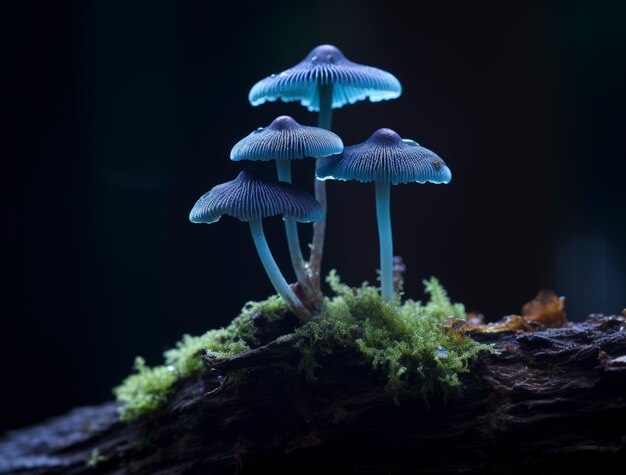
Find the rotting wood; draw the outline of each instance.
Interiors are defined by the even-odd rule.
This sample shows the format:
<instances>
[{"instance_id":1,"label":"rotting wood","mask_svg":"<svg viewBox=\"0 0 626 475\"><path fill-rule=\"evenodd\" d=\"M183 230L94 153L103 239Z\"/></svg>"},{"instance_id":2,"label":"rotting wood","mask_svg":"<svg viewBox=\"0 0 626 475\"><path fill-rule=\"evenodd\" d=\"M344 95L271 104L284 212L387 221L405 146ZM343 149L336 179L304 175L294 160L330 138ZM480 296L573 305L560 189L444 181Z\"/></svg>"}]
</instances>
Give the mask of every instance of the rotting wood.
<instances>
[{"instance_id":1,"label":"rotting wood","mask_svg":"<svg viewBox=\"0 0 626 475\"><path fill-rule=\"evenodd\" d=\"M517 473L578 473L582 467L592 466L597 470L626 464L626 317L592 315L585 321L560 328L534 328L530 331L471 331L473 338L496 345L500 353L482 356L463 377L463 397L452 401L432 401L428 406L411 391L402 394L397 406L385 390L385 379L353 352L341 349L325 357L318 379L309 382L295 370L300 355L287 341L273 342L224 361L207 361L214 371L180 382L170 403L149 421L129 425L118 422L115 403L82 408L32 427L9 432L0 441L0 474L116 474L127 473L146 474L295 473ZM90 468L88 460L101 460Z\"/></svg>"}]
</instances>

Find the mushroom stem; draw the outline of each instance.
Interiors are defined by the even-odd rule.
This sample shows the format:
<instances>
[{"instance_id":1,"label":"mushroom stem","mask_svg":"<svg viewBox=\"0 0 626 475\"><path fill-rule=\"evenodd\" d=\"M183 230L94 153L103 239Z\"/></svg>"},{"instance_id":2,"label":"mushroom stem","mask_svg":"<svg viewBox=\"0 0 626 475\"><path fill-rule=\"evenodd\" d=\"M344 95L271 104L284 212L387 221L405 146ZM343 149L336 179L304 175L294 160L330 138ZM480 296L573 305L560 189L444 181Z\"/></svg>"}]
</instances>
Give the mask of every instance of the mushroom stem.
<instances>
[{"instance_id":1,"label":"mushroom stem","mask_svg":"<svg viewBox=\"0 0 626 475\"><path fill-rule=\"evenodd\" d=\"M303 324L310 320L310 314L288 284L285 279L272 255L266 240L261 219L252 219L249 222L251 232L258 254L269 278L277 293L279 294Z\"/></svg>"},{"instance_id":2,"label":"mushroom stem","mask_svg":"<svg viewBox=\"0 0 626 475\"><path fill-rule=\"evenodd\" d=\"M390 208L390 190L391 184L388 182L375 182L377 217L380 251L381 289L381 295L384 300L390 300L393 296L394 292L393 279L393 247Z\"/></svg>"},{"instance_id":3,"label":"mushroom stem","mask_svg":"<svg viewBox=\"0 0 626 475\"><path fill-rule=\"evenodd\" d=\"M308 298L312 298L314 293L306 273L305 261L302 254L298 232L295 218L285 216L284 221L286 234L291 261L298 282ZM280 181L291 183L291 160L276 160L277 174Z\"/></svg>"},{"instance_id":4,"label":"mushroom stem","mask_svg":"<svg viewBox=\"0 0 626 475\"><path fill-rule=\"evenodd\" d=\"M327 84L319 84L319 104L318 127L323 128L327 130L331 130L332 120L332 113L333 111L332 106L333 86L332 82Z\"/></svg>"},{"instance_id":5,"label":"mushroom stem","mask_svg":"<svg viewBox=\"0 0 626 475\"><path fill-rule=\"evenodd\" d=\"M313 289L320 295L321 291L320 277L325 235L327 203L326 196L326 182L315 178L314 185L314 193L317 200L322 206L324 213L324 217L313 224L313 235L309 269L310 278ZM332 107L333 87L332 83L324 84L318 83L319 93L319 107L318 126L327 130L331 130L333 108ZM320 166L325 158L316 158L316 169Z\"/></svg>"}]
</instances>

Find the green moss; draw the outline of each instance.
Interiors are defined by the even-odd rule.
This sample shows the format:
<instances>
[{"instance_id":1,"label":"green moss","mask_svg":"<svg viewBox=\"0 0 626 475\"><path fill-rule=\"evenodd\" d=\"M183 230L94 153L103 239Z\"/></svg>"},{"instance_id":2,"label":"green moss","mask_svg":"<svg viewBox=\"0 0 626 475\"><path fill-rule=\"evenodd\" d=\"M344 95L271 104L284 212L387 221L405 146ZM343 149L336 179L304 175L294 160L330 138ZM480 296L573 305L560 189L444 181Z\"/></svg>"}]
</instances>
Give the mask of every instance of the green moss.
<instances>
[{"instance_id":1,"label":"green moss","mask_svg":"<svg viewBox=\"0 0 626 475\"><path fill-rule=\"evenodd\" d=\"M464 305L451 303L444 289L434 277L424 282L429 301L425 303L408 300L402 303L399 296L389 302L383 301L375 287L364 284L359 288L353 288L341 283L336 273L332 271L327 280L335 296L326 299L319 319L300 328L288 338L302 354L298 369L312 381L323 372L320 361L338 347L351 348L360 352L376 371L382 371L387 377L387 386L395 401L404 390L417 391L427 401L439 392L445 398L458 392L460 385L459 375L468 370L468 363L481 351L490 351L491 347L480 344L468 337L460 337L444 330L441 325L449 316L465 318ZM114 391L119 401L125 402L120 409L121 420L135 421L154 412L165 403L178 380L205 370L200 355L202 350L213 352L216 357L228 357L242 352L259 344L254 334L253 314L262 311L269 320L281 318L287 310L281 298L274 296L262 302L247 304L229 326L197 336L184 335L174 348L166 351L164 365L151 368L139 357L135 363L135 372L129 376Z\"/></svg>"},{"instance_id":2,"label":"green moss","mask_svg":"<svg viewBox=\"0 0 626 475\"><path fill-rule=\"evenodd\" d=\"M243 308L239 316L234 319L228 327L208 331L200 336L185 335L174 347L164 353L165 364L149 368L142 357L135 358L134 372L113 390L118 400L124 403L119 410L121 420L132 422L152 413L165 403L175 384L179 379L204 370L201 355L201 349L214 353L216 357L228 357L242 352L258 344L254 334L252 315L259 311L263 311L268 320L278 319L284 314L286 307L280 297L273 296L262 302L249 302Z\"/></svg>"},{"instance_id":3,"label":"green moss","mask_svg":"<svg viewBox=\"0 0 626 475\"><path fill-rule=\"evenodd\" d=\"M310 378L315 378L320 369L318 357L332 352L334 347L351 347L360 351L376 370L383 371L387 377L389 390L396 401L403 390L417 390L426 402L437 392L445 398L458 393L460 386L459 374L468 371L468 363L481 351L492 351L490 346L480 344L468 337L460 337L446 331L441 325L450 317L465 318L464 305L452 303L436 278L424 282L426 292L430 298L426 304L410 300L401 303L398 297L390 302L383 301L375 288L364 283L358 290L342 284L336 273L332 272L327 279L336 296L326 300L320 319L298 330L299 337L295 345L303 352L299 368Z\"/></svg>"},{"instance_id":4,"label":"green moss","mask_svg":"<svg viewBox=\"0 0 626 475\"><path fill-rule=\"evenodd\" d=\"M89 460L85 463L88 468L95 468L101 463L107 461L106 457L100 454L99 450L97 448L92 450Z\"/></svg>"},{"instance_id":5,"label":"green moss","mask_svg":"<svg viewBox=\"0 0 626 475\"><path fill-rule=\"evenodd\" d=\"M153 368L146 366L145 361L142 357L136 357L134 367L134 373L127 377L121 385L113 390L118 400L126 403L120 409L120 416L122 420L133 421L148 413L153 412L165 403L173 385L178 378L176 371L172 366L157 366Z\"/></svg>"}]
</instances>

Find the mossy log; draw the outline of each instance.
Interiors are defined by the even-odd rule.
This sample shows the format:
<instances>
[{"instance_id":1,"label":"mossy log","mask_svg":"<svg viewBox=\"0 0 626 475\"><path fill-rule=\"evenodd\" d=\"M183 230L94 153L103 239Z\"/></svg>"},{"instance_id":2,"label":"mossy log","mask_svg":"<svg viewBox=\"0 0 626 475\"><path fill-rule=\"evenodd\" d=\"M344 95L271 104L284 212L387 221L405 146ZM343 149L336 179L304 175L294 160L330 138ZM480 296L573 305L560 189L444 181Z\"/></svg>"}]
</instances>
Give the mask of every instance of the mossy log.
<instances>
[{"instance_id":1,"label":"mossy log","mask_svg":"<svg viewBox=\"0 0 626 475\"><path fill-rule=\"evenodd\" d=\"M529 331L473 332L473 338L496 345L498 353L482 355L462 377L462 396L451 401L434 400L427 403L409 389L400 395L397 405L385 388L386 379L352 350L339 350L325 356L313 382L297 371L300 354L284 338L223 361L206 360L212 371L179 382L172 400L149 420L133 424L119 423L115 403L77 409L33 427L10 432L0 439L0 473L5 474L116 474L325 473L500 473L578 473L586 465L598 470L626 465L626 317L592 315L586 321L561 328Z\"/></svg>"}]
</instances>

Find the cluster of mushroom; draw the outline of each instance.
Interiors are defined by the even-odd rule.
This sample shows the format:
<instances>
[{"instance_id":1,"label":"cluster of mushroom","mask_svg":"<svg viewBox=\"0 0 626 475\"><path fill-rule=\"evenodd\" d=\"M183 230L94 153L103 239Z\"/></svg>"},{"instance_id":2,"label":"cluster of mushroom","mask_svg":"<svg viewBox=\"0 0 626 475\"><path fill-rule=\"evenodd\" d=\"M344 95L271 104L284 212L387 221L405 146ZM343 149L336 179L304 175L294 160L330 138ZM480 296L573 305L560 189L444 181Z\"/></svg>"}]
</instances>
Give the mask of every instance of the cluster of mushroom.
<instances>
[{"instance_id":1,"label":"cluster of mushroom","mask_svg":"<svg viewBox=\"0 0 626 475\"><path fill-rule=\"evenodd\" d=\"M390 187L395 184L413 182L449 183L451 176L450 170L439 156L411 140L404 140L391 129L379 129L365 142L344 148L341 139L331 131L332 110L365 99L375 102L400 97L402 90L399 81L391 73L349 61L338 48L331 45L322 45L313 49L303 61L279 74L273 74L257 83L249 93L250 103L254 106L270 101L299 101L311 111L319 111L318 127L302 126L289 116L280 116L265 128L259 128L237 143L230 153L231 160L275 160L278 180L272 180L251 169L243 170L235 180L216 186L198 200L189 215L193 223L214 223L223 215L229 215L249 223L255 245L266 272L276 291L304 324L321 308L320 272L324 245L326 201L325 179L374 181L380 246L381 296L388 301L394 296L393 277L393 253L390 211ZM291 260L297 280L297 286L290 286L280 271L269 249L263 230L262 218L283 215ZM291 160L316 158L315 199L291 182ZM298 237L297 222L313 222L313 240L309 262L305 262Z\"/></svg>"}]
</instances>

